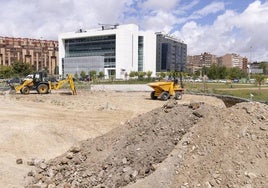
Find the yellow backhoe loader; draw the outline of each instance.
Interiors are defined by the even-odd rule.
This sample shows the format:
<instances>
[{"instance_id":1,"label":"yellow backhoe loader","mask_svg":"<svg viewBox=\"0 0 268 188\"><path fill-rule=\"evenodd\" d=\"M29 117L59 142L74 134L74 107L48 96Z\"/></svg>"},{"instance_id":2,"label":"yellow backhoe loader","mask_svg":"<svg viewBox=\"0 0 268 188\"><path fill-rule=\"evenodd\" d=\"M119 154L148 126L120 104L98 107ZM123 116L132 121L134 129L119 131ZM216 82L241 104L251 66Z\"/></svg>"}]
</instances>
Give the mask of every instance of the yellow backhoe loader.
<instances>
[{"instance_id":1,"label":"yellow backhoe loader","mask_svg":"<svg viewBox=\"0 0 268 188\"><path fill-rule=\"evenodd\" d=\"M25 79L22 83L18 85L14 85L10 84L11 88L14 88L17 93L19 92L22 94L29 94L31 90L35 90L40 94L46 94L51 92L51 90L57 90L61 88L65 83L69 83L72 94L75 95L76 94L76 90L72 75L68 75L67 78L59 81L53 80L48 79L47 74L46 72L42 71L41 71L33 74L33 78L31 79Z\"/></svg>"}]
</instances>

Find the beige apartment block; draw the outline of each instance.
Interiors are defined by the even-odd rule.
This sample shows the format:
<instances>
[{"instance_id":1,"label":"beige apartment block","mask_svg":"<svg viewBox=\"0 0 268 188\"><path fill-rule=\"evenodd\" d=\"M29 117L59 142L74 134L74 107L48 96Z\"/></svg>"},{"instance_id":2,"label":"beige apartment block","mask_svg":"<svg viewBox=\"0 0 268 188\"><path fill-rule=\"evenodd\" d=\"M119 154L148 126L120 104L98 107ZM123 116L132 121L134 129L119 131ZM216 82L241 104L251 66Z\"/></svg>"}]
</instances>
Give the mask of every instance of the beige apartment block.
<instances>
[{"instance_id":1,"label":"beige apartment block","mask_svg":"<svg viewBox=\"0 0 268 188\"><path fill-rule=\"evenodd\" d=\"M206 52L205 52L200 55L187 56L187 69L190 69L192 73L200 69L205 66L208 67L209 67L213 64L217 64L217 59L216 55L211 54Z\"/></svg>"},{"instance_id":2,"label":"beige apartment block","mask_svg":"<svg viewBox=\"0 0 268 188\"><path fill-rule=\"evenodd\" d=\"M18 61L31 64L36 70L48 70L49 74L54 74L55 69L58 65L58 41L46 40L36 39L22 38L4 37L0 37L0 65L10 66L14 62Z\"/></svg>"},{"instance_id":3,"label":"beige apartment block","mask_svg":"<svg viewBox=\"0 0 268 188\"><path fill-rule=\"evenodd\" d=\"M245 61L244 57L241 57L240 55L233 53L231 54L226 54L223 56L222 57L222 65L224 65L228 68L237 67L241 69L243 69L243 62Z\"/></svg>"}]
</instances>

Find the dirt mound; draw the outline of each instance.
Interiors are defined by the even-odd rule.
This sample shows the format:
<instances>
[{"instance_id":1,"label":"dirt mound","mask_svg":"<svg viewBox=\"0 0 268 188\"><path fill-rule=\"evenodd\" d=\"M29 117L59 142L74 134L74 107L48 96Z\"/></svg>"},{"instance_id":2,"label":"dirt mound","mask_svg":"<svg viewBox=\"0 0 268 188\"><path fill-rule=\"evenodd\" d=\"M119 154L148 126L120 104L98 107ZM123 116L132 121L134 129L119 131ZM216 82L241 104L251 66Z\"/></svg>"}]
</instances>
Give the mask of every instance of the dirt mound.
<instances>
[{"instance_id":1,"label":"dirt mound","mask_svg":"<svg viewBox=\"0 0 268 188\"><path fill-rule=\"evenodd\" d=\"M123 125L100 137L84 141L71 148L68 152L50 161L32 162L37 168L28 174L32 181L31 185L63 187L121 187L125 186L136 187L240 187L244 186L263 187L267 186L268 172L267 168L268 152L268 119L268 106L258 103L242 103L229 108L221 108L197 102L187 105L177 104L175 100L171 100L162 107L141 115L127 122Z\"/></svg>"}]
</instances>

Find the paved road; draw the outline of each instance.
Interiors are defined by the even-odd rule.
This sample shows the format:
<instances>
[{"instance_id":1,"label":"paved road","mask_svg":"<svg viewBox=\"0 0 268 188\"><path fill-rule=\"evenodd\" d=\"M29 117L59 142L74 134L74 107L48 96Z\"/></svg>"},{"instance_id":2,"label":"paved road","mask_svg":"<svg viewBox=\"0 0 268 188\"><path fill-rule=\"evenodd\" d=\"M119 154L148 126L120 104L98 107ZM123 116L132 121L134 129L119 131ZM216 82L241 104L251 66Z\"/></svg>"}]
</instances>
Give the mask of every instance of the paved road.
<instances>
[{"instance_id":1,"label":"paved road","mask_svg":"<svg viewBox=\"0 0 268 188\"><path fill-rule=\"evenodd\" d=\"M154 90L147 85L145 84L116 84L114 85L93 85L91 86L91 90L100 91L104 90L108 91L106 90L117 91L147 91L149 92Z\"/></svg>"}]
</instances>

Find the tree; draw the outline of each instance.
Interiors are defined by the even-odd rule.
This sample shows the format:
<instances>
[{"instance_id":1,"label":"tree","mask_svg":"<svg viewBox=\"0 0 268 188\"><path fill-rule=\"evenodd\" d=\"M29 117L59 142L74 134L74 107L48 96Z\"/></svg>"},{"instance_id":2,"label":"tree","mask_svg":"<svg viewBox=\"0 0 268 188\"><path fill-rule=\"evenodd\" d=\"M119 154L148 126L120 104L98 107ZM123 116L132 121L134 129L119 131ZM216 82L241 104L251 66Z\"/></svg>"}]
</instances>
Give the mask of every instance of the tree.
<instances>
[{"instance_id":1,"label":"tree","mask_svg":"<svg viewBox=\"0 0 268 188\"><path fill-rule=\"evenodd\" d=\"M254 74L253 78L254 77L256 81L256 82L259 87L259 93L261 93L261 86L265 78L266 77L262 74Z\"/></svg>"},{"instance_id":2,"label":"tree","mask_svg":"<svg viewBox=\"0 0 268 188\"><path fill-rule=\"evenodd\" d=\"M89 75L92 80L95 80L96 78L97 72L95 70L91 70L90 72L89 70Z\"/></svg>"},{"instance_id":3,"label":"tree","mask_svg":"<svg viewBox=\"0 0 268 188\"><path fill-rule=\"evenodd\" d=\"M147 71L146 74L147 78L150 79L152 74L152 71Z\"/></svg>"},{"instance_id":4,"label":"tree","mask_svg":"<svg viewBox=\"0 0 268 188\"><path fill-rule=\"evenodd\" d=\"M263 74L266 74L264 75L268 74L267 66L268 62L261 62L259 66L260 69L263 69Z\"/></svg>"},{"instance_id":5,"label":"tree","mask_svg":"<svg viewBox=\"0 0 268 188\"><path fill-rule=\"evenodd\" d=\"M134 78L136 73L134 72L136 71L131 71L129 74L130 79L131 78Z\"/></svg>"},{"instance_id":6,"label":"tree","mask_svg":"<svg viewBox=\"0 0 268 188\"><path fill-rule=\"evenodd\" d=\"M139 79L143 79L146 74L146 72L140 71L138 72L136 73L138 73L138 77Z\"/></svg>"},{"instance_id":7,"label":"tree","mask_svg":"<svg viewBox=\"0 0 268 188\"><path fill-rule=\"evenodd\" d=\"M101 79L105 78L103 77L105 76L103 71L100 71L98 75L99 78Z\"/></svg>"},{"instance_id":8,"label":"tree","mask_svg":"<svg viewBox=\"0 0 268 188\"><path fill-rule=\"evenodd\" d=\"M83 69L80 73L80 77L84 80L86 77L86 73Z\"/></svg>"},{"instance_id":9,"label":"tree","mask_svg":"<svg viewBox=\"0 0 268 188\"><path fill-rule=\"evenodd\" d=\"M28 63L21 62L17 61L18 62L14 62L11 66L12 71L13 75L17 75L21 77L23 77L27 75L32 73L34 71L33 66Z\"/></svg>"},{"instance_id":10,"label":"tree","mask_svg":"<svg viewBox=\"0 0 268 188\"><path fill-rule=\"evenodd\" d=\"M11 67L7 66L5 66L1 65L0 68L0 78L10 78L12 75L12 71Z\"/></svg>"}]
</instances>

